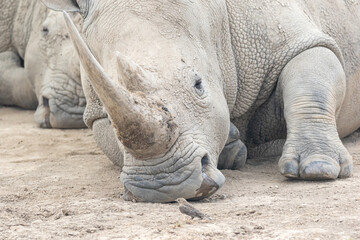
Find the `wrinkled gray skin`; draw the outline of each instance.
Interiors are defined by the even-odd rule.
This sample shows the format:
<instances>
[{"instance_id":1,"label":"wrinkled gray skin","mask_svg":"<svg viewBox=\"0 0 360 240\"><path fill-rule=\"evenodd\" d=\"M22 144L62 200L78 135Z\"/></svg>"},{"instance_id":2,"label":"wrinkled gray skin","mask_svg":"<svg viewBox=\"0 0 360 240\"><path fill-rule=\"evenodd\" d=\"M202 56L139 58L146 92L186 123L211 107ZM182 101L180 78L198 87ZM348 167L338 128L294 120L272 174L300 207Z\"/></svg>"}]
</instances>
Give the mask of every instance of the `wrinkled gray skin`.
<instances>
[{"instance_id":1,"label":"wrinkled gray skin","mask_svg":"<svg viewBox=\"0 0 360 240\"><path fill-rule=\"evenodd\" d=\"M43 0L52 9L70 11L80 11L84 18L82 39L65 14L72 38L79 54L84 71L84 89L88 102L85 114L86 124L93 129L95 138L110 159L123 165L121 179L125 187L125 199L131 200L161 202L172 201L179 197L198 199L214 193L224 182L224 177L217 168L219 154L242 158L246 151L239 138L250 148L276 139L287 138L279 164L280 171L285 177L317 180L351 176L352 158L339 140L360 127L360 43L360 4L355 1L285 1L185 0L150 1L78 0L76 4L71 1ZM241 161L220 157L220 167L239 168ZM230 125L230 121L239 129L240 135ZM227 142L225 153L220 153Z\"/></svg>"},{"instance_id":2,"label":"wrinkled gray skin","mask_svg":"<svg viewBox=\"0 0 360 240\"><path fill-rule=\"evenodd\" d=\"M68 34L62 14L54 11L50 11L39 1L30 1L0 0L0 12L3 17L0 24L0 105L13 105L28 109L36 109L35 120L40 127L51 128L80 128L85 127L82 117L86 103L84 94L82 90L80 76L80 63ZM79 25L81 18L77 13L72 19Z\"/></svg>"}]
</instances>

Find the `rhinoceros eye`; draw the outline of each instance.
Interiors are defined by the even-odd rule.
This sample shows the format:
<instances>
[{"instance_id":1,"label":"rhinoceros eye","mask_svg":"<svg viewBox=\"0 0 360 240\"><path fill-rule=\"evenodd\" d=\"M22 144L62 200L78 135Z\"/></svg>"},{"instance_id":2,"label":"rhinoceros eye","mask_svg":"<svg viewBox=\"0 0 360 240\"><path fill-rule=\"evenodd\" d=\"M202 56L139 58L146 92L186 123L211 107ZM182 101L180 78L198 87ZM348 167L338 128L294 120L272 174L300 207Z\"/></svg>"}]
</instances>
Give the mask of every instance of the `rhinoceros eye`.
<instances>
[{"instance_id":1,"label":"rhinoceros eye","mask_svg":"<svg viewBox=\"0 0 360 240\"><path fill-rule=\"evenodd\" d=\"M204 92L204 90L201 77L200 76L196 74L195 76L195 80L194 87L196 91L199 95L202 95Z\"/></svg>"}]
</instances>

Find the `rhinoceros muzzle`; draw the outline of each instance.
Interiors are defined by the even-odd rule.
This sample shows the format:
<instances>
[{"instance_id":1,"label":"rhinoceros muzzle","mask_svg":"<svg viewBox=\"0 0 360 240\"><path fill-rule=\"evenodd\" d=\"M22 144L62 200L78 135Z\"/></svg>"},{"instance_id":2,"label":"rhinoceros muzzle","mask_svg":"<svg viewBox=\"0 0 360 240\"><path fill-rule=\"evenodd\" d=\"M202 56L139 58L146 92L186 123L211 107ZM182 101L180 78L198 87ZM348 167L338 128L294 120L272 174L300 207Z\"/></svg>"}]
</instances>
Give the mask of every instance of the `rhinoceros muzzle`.
<instances>
[{"instance_id":1,"label":"rhinoceros muzzle","mask_svg":"<svg viewBox=\"0 0 360 240\"><path fill-rule=\"evenodd\" d=\"M84 106L78 105L72 105L66 112L61 106L62 101L59 103L53 96L47 97L43 95L39 102L39 104L34 115L35 121L41 128L57 128L61 129L76 128L83 128L85 125L82 119L82 114Z\"/></svg>"},{"instance_id":2,"label":"rhinoceros muzzle","mask_svg":"<svg viewBox=\"0 0 360 240\"><path fill-rule=\"evenodd\" d=\"M121 179L124 184L124 199L129 201L150 202L169 202L173 201L177 198L182 197L193 200L199 200L209 196L216 192L225 183L225 178L221 172L216 167L216 166L202 150L190 150L182 157L177 156L167 160L156 166L149 167L135 166L125 166L121 175Z\"/></svg>"}]
</instances>

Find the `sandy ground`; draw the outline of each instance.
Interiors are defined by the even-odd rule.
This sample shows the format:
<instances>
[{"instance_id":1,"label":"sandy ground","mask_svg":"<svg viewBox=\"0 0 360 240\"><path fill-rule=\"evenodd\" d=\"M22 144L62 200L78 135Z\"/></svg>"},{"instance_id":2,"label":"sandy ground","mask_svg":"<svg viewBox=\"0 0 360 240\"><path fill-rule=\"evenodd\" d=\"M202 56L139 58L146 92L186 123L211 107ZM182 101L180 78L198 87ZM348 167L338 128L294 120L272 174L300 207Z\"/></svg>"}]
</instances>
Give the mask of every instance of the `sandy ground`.
<instances>
[{"instance_id":1,"label":"sandy ground","mask_svg":"<svg viewBox=\"0 0 360 240\"><path fill-rule=\"evenodd\" d=\"M356 133L344 141L354 158L354 174L353 178L322 182L288 181L277 172L276 158L267 161L253 160L241 171L222 171L227 178L225 186L209 199L194 203L197 208L211 216L212 220L197 220L191 221L179 213L177 204L158 204L125 202L122 198L123 187L119 180L119 168L113 165L95 145L90 130L49 130L37 128L33 120L33 112L10 108L0 108L0 239L307 239L360 239L360 133Z\"/></svg>"}]
</instances>

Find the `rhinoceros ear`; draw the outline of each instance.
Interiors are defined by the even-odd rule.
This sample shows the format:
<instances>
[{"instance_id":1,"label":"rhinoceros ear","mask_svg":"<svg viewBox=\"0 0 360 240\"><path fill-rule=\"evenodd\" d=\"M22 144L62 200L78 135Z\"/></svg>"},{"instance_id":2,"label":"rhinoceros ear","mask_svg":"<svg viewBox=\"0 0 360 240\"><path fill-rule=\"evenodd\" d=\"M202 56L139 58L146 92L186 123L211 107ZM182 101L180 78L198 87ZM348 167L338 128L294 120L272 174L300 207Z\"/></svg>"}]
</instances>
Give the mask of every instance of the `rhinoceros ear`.
<instances>
[{"instance_id":1,"label":"rhinoceros ear","mask_svg":"<svg viewBox=\"0 0 360 240\"><path fill-rule=\"evenodd\" d=\"M76 0L41 0L44 4L44 5L50 9L57 11L76 12L81 12L79 5L78 5Z\"/></svg>"}]
</instances>

